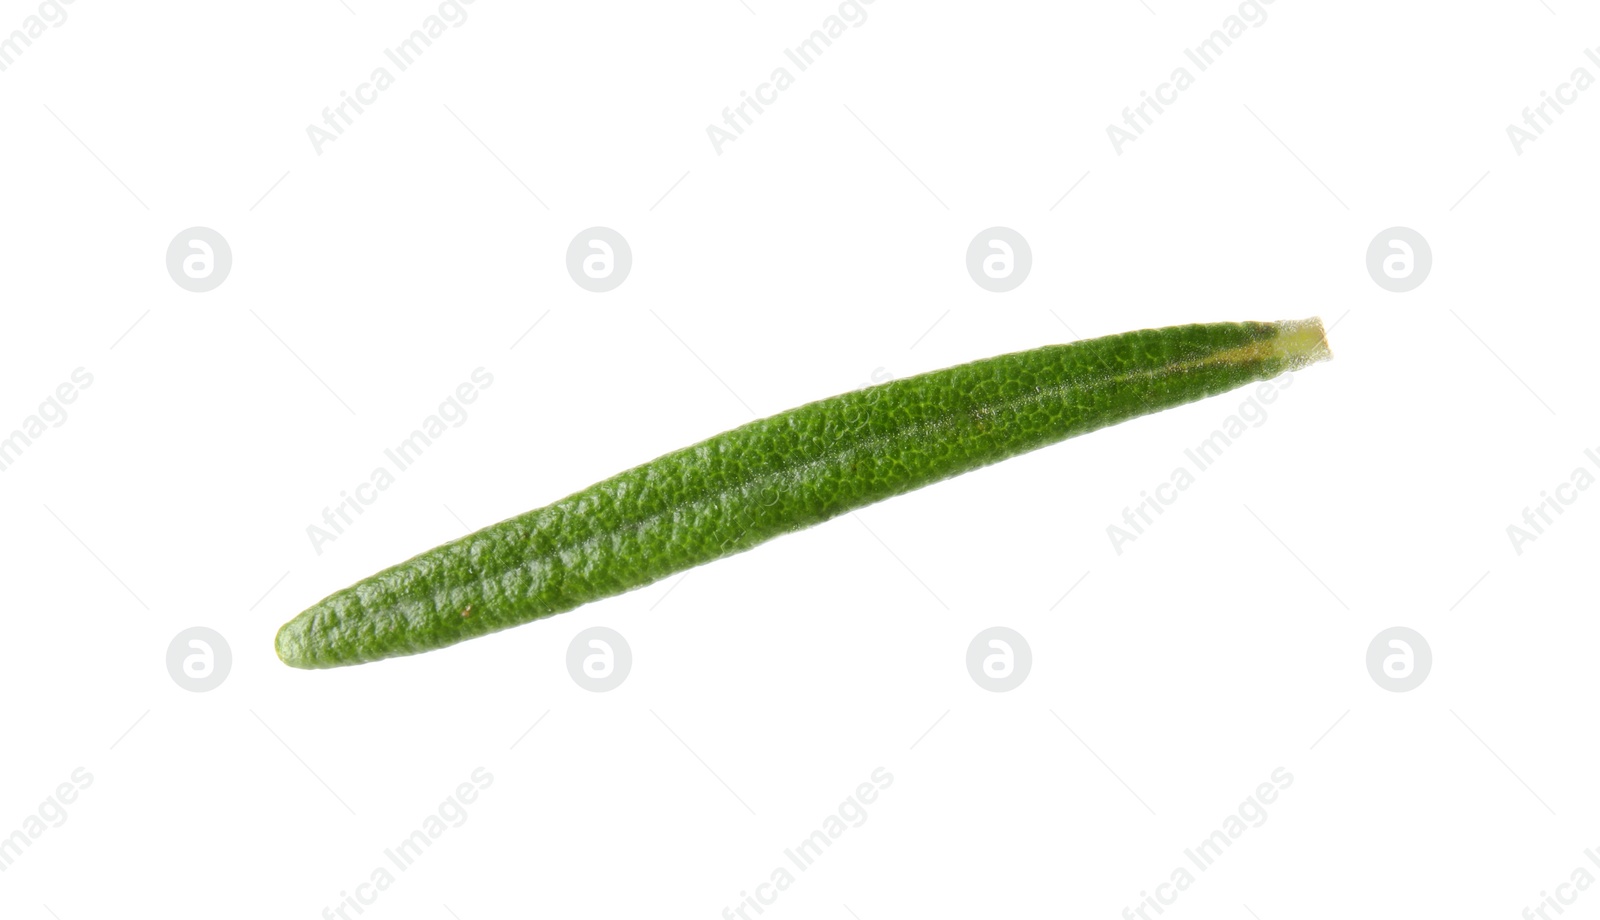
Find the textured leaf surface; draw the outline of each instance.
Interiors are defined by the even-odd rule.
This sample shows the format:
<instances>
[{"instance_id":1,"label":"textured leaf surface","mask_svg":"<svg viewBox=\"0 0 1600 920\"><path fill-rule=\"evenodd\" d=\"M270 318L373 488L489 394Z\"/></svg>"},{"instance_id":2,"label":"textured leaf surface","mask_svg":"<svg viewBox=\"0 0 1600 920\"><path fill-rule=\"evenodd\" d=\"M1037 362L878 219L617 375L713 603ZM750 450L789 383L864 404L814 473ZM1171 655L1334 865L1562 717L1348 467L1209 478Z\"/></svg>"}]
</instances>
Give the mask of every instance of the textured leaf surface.
<instances>
[{"instance_id":1,"label":"textured leaf surface","mask_svg":"<svg viewBox=\"0 0 1600 920\"><path fill-rule=\"evenodd\" d=\"M993 357L828 398L742 426L611 477L548 506L505 520L408 560L331 595L285 624L276 638L279 657L297 668L333 667L426 651L558 613L632 589L877 501L1098 428L1226 391L1328 357L1319 322L1221 323L1147 330Z\"/></svg>"}]
</instances>

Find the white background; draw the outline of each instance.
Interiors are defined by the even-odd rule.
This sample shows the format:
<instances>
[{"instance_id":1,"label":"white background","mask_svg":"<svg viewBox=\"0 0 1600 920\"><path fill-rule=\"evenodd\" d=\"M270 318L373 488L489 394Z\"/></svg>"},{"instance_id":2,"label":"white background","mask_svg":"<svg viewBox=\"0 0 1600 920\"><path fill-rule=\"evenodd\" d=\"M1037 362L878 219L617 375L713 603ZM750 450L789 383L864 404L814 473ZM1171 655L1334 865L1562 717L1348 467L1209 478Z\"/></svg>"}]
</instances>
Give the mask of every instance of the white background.
<instances>
[{"instance_id":1,"label":"white background","mask_svg":"<svg viewBox=\"0 0 1600 920\"><path fill-rule=\"evenodd\" d=\"M494 783L367 911L369 918L720 917L880 766L894 783L767 911L766 917L1122 916L1281 766L1294 783L1171 907L1167 917L1519 916L1600 848L1600 789L1594 781L1597 489L1517 554L1505 530L1600 447L1592 399L1600 91L1589 90L1519 155L1505 132L1600 46L1600 17L1571 0L1474 5L1280 0L1119 157L1105 133L1238 6L1171 2L941 4L880 0L720 156L705 133L838 6L820 3L527 4L480 0L320 156L305 133L438 6L309 0L253 6L79 0L0 75L5 195L0 221L0 428L9 433L79 366L94 376L68 414L0 475L5 638L0 647L0 835L16 830L80 766L94 782L0 877L0 915L316 918L359 884L480 765ZM290 670L272 654L277 626L327 593L422 550L749 419L867 383L1019 349L1163 324L1316 316L1330 324L1335 361L1308 369L1144 535L1116 554L1105 530L1238 407L1244 391L1135 421L916 492L622 597L444 651L325 673ZM305 531L479 366L495 383L345 534L315 553ZM980 689L963 663L970 639L993 624L1016 628L1032 645L1033 673L1009 694ZM968 241L999 224L1032 243L1033 274L1011 294L985 293L965 273ZM573 235L602 224L632 243L632 276L606 295L580 290L563 265ZM1374 235L1402 224L1432 243L1432 276L1406 295L1381 290L1363 264ZM204 295L179 289L163 265L169 240L198 224L232 243L232 275ZM627 637L634 672L609 694L580 689L563 664L570 639L597 624ZM1435 666L1418 690L1392 694L1367 675L1367 643L1394 624L1426 636ZM234 668L220 689L192 694L167 674L168 642L196 624L226 636ZM38 4L5 0L0 33L20 26Z\"/></svg>"}]
</instances>

